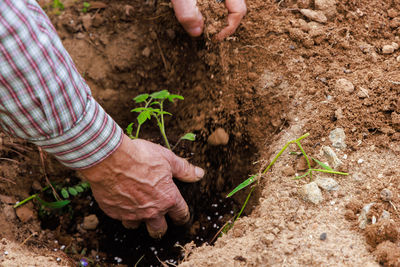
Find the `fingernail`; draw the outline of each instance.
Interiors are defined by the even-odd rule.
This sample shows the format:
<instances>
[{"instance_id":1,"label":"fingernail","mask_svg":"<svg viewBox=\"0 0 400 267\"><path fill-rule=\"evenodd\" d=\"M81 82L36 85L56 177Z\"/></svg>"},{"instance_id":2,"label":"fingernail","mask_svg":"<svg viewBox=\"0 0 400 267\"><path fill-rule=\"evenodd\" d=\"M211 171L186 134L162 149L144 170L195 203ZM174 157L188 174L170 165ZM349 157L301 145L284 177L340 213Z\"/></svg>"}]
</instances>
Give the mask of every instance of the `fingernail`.
<instances>
[{"instance_id":1,"label":"fingernail","mask_svg":"<svg viewBox=\"0 0 400 267\"><path fill-rule=\"evenodd\" d=\"M187 31L191 34L191 35L195 37L200 36L202 32L202 28L200 27L194 27L196 28L192 28Z\"/></svg>"},{"instance_id":2,"label":"fingernail","mask_svg":"<svg viewBox=\"0 0 400 267\"><path fill-rule=\"evenodd\" d=\"M195 167L195 174L197 178L201 179L204 175L205 173L203 169L198 167Z\"/></svg>"}]
</instances>

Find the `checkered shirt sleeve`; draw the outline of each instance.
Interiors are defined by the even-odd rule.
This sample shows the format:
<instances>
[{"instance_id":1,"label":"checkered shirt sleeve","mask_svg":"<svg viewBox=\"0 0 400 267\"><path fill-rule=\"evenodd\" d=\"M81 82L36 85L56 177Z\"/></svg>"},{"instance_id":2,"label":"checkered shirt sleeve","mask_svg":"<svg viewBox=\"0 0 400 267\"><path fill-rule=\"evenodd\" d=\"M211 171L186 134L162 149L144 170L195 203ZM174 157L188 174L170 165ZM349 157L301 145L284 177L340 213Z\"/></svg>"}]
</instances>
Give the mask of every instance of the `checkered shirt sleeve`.
<instances>
[{"instance_id":1,"label":"checkered shirt sleeve","mask_svg":"<svg viewBox=\"0 0 400 267\"><path fill-rule=\"evenodd\" d=\"M56 32L49 19L38 4L33 0L0 0L0 125L4 131L10 134L30 141L52 154L62 163L67 166L76 169L88 168L98 163L117 149L122 140L123 131L92 97L89 87L78 72L70 56L63 46Z\"/></svg>"}]
</instances>

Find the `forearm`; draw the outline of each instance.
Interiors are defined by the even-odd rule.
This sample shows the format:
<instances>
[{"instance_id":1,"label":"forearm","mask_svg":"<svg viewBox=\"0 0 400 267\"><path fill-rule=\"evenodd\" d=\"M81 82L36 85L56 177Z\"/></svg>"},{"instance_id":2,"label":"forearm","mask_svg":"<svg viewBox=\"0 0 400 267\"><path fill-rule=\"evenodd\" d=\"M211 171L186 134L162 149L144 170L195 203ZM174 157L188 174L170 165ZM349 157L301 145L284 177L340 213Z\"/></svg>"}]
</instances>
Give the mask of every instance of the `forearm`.
<instances>
[{"instance_id":1,"label":"forearm","mask_svg":"<svg viewBox=\"0 0 400 267\"><path fill-rule=\"evenodd\" d=\"M0 124L3 129L10 134L31 141L51 153L65 165L74 168L86 168L98 163L116 150L122 140L122 130L93 98L85 81L77 71L69 55L63 46L48 18L35 1L1 1L0 7Z\"/></svg>"}]
</instances>

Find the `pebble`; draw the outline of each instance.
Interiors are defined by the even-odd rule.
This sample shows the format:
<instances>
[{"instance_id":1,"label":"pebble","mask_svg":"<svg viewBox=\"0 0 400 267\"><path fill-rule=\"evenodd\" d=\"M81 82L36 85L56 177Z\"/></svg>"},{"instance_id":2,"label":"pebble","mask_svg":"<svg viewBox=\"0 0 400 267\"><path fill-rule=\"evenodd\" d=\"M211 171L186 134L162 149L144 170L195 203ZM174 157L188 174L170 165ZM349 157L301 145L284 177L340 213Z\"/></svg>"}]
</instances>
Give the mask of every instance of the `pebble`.
<instances>
[{"instance_id":1,"label":"pebble","mask_svg":"<svg viewBox=\"0 0 400 267\"><path fill-rule=\"evenodd\" d=\"M392 45L384 45L382 48L382 53L385 54L390 54L394 53L395 49Z\"/></svg>"},{"instance_id":2,"label":"pebble","mask_svg":"<svg viewBox=\"0 0 400 267\"><path fill-rule=\"evenodd\" d=\"M360 86L360 90L357 93L357 95L358 97L363 99L364 98L369 98L369 93L368 89L361 87Z\"/></svg>"},{"instance_id":3,"label":"pebble","mask_svg":"<svg viewBox=\"0 0 400 267\"><path fill-rule=\"evenodd\" d=\"M323 201L323 197L321 191L318 186L316 182L312 182L308 184L302 186L299 191L299 195L303 198L303 200L316 204L318 204Z\"/></svg>"},{"instance_id":4,"label":"pebble","mask_svg":"<svg viewBox=\"0 0 400 267\"><path fill-rule=\"evenodd\" d=\"M290 177L295 175L295 171L292 166L286 165L287 166L283 167L282 172L283 175L287 177Z\"/></svg>"},{"instance_id":5,"label":"pebble","mask_svg":"<svg viewBox=\"0 0 400 267\"><path fill-rule=\"evenodd\" d=\"M336 191L339 189L339 185L338 185L337 181L332 178L317 178L315 181L316 184L321 188L327 191Z\"/></svg>"},{"instance_id":6,"label":"pebble","mask_svg":"<svg viewBox=\"0 0 400 267\"><path fill-rule=\"evenodd\" d=\"M149 57L151 53L151 49L149 47L145 47L142 51L142 55L148 58Z\"/></svg>"},{"instance_id":7,"label":"pebble","mask_svg":"<svg viewBox=\"0 0 400 267\"><path fill-rule=\"evenodd\" d=\"M327 238L327 232L326 234L325 232L321 234L319 238L321 241L325 241Z\"/></svg>"},{"instance_id":8,"label":"pebble","mask_svg":"<svg viewBox=\"0 0 400 267\"><path fill-rule=\"evenodd\" d=\"M5 205L2 210L3 214L5 217L7 221L12 221L16 219L16 215L15 210L12 206L6 205Z\"/></svg>"},{"instance_id":9,"label":"pebble","mask_svg":"<svg viewBox=\"0 0 400 267\"><path fill-rule=\"evenodd\" d=\"M330 132L329 137L330 141L332 142L332 146L336 148L343 149L347 147L345 142L346 136L344 130L341 128L337 128Z\"/></svg>"},{"instance_id":10,"label":"pebble","mask_svg":"<svg viewBox=\"0 0 400 267\"><path fill-rule=\"evenodd\" d=\"M32 209L31 209L26 206L23 206L16 209L16 214L20 221L24 223L29 221L30 220L34 217L34 213Z\"/></svg>"},{"instance_id":11,"label":"pebble","mask_svg":"<svg viewBox=\"0 0 400 267\"><path fill-rule=\"evenodd\" d=\"M0 202L7 204L13 204L17 201L15 201L14 197L5 195L0 195Z\"/></svg>"},{"instance_id":12,"label":"pebble","mask_svg":"<svg viewBox=\"0 0 400 267\"><path fill-rule=\"evenodd\" d=\"M335 88L337 92L346 91L344 92L350 93L354 92L354 88L355 90L353 83L346 79L342 78L336 81Z\"/></svg>"},{"instance_id":13,"label":"pebble","mask_svg":"<svg viewBox=\"0 0 400 267\"><path fill-rule=\"evenodd\" d=\"M371 207L376 203L372 202L364 206L361 211L358 217L359 228L361 229L365 229L367 225L368 220L367 216L369 212Z\"/></svg>"},{"instance_id":14,"label":"pebble","mask_svg":"<svg viewBox=\"0 0 400 267\"><path fill-rule=\"evenodd\" d=\"M328 160L329 163L332 168L335 169L339 168L343 163L337 156L336 154L331 147L327 146L324 146L321 148L324 154Z\"/></svg>"},{"instance_id":15,"label":"pebble","mask_svg":"<svg viewBox=\"0 0 400 267\"><path fill-rule=\"evenodd\" d=\"M99 221L96 215L94 214L92 214L85 217L84 218L83 225L82 223L82 228L86 230L95 230L97 227L99 223Z\"/></svg>"},{"instance_id":16,"label":"pebble","mask_svg":"<svg viewBox=\"0 0 400 267\"><path fill-rule=\"evenodd\" d=\"M327 18L324 14L323 12L311 10L312 9L300 9L300 13L309 19L312 20L322 23L326 23L327 22Z\"/></svg>"},{"instance_id":17,"label":"pebble","mask_svg":"<svg viewBox=\"0 0 400 267\"><path fill-rule=\"evenodd\" d=\"M289 222L287 225L287 226L290 231L294 231L296 228L296 226L294 222Z\"/></svg>"},{"instance_id":18,"label":"pebble","mask_svg":"<svg viewBox=\"0 0 400 267\"><path fill-rule=\"evenodd\" d=\"M380 192L380 196L383 201L385 201L390 202L392 199L393 194L392 193L389 189L386 188L384 189Z\"/></svg>"},{"instance_id":19,"label":"pebble","mask_svg":"<svg viewBox=\"0 0 400 267\"><path fill-rule=\"evenodd\" d=\"M357 163L360 164L361 164L365 161L364 160L360 158L361 159L358 159Z\"/></svg>"},{"instance_id":20,"label":"pebble","mask_svg":"<svg viewBox=\"0 0 400 267\"><path fill-rule=\"evenodd\" d=\"M227 145L229 141L229 136L226 131L222 128L217 128L208 138L207 143L213 146L223 145Z\"/></svg>"}]
</instances>

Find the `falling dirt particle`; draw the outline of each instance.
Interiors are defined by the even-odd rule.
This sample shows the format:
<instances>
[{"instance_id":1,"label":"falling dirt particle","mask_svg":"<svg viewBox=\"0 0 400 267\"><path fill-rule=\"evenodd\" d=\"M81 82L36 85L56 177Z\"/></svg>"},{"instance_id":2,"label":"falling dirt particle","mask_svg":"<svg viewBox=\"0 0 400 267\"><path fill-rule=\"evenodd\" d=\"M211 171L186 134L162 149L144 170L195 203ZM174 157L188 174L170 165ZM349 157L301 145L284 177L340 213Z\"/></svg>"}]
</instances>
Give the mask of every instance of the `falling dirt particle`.
<instances>
[{"instance_id":1,"label":"falling dirt particle","mask_svg":"<svg viewBox=\"0 0 400 267\"><path fill-rule=\"evenodd\" d=\"M85 217L84 218L84 222L83 220L82 228L86 230L92 230L96 229L99 223L99 221L96 215L92 214L93 215L89 215Z\"/></svg>"},{"instance_id":2,"label":"falling dirt particle","mask_svg":"<svg viewBox=\"0 0 400 267\"><path fill-rule=\"evenodd\" d=\"M381 221L377 223L372 225L368 225L365 230L365 234L367 242L367 243L373 247L377 247L376 246L384 241L388 240L394 242L396 242L398 238L398 230L396 224L393 220L381 220Z\"/></svg>"},{"instance_id":3,"label":"falling dirt particle","mask_svg":"<svg viewBox=\"0 0 400 267\"><path fill-rule=\"evenodd\" d=\"M19 207L16 211L16 214L20 221L24 223L29 221L30 220L34 217L34 213L32 209L31 209L26 206L21 206L23 207Z\"/></svg>"},{"instance_id":4,"label":"falling dirt particle","mask_svg":"<svg viewBox=\"0 0 400 267\"><path fill-rule=\"evenodd\" d=\"M213 146L222 145L227 145L229 141L229 136L223 128L217 128L208 138L207 142L211 145Z\"/></svg>"}]
</instances>

